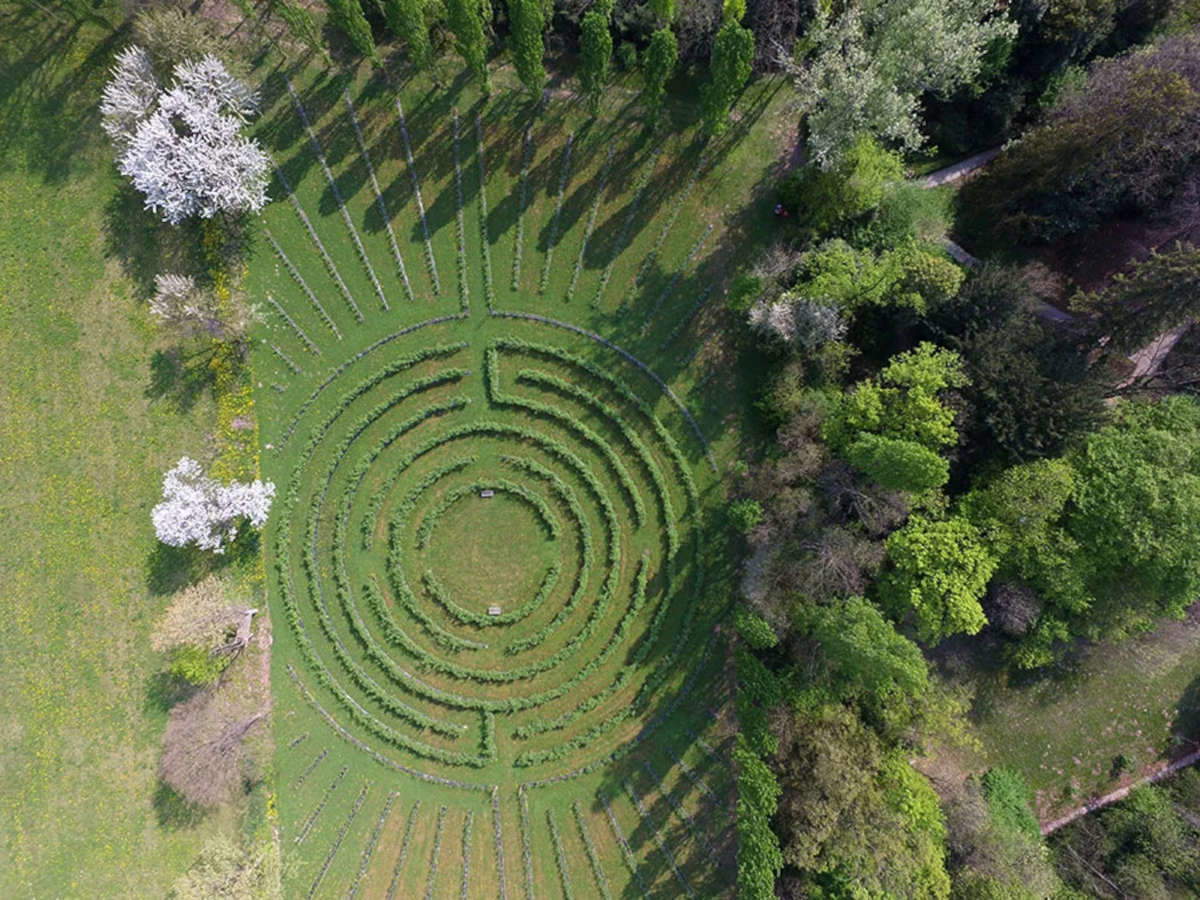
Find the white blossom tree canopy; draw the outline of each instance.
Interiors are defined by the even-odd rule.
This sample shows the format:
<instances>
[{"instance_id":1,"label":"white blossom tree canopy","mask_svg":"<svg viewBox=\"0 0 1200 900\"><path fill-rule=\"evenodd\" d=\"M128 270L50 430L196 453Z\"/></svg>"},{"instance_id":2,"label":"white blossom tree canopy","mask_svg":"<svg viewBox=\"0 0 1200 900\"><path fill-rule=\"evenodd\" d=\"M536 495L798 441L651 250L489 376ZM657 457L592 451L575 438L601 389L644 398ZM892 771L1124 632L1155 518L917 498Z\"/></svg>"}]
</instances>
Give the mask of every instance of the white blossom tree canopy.
<instances>
[{"instance_id":1,"label":"white blossom tree canopy","mask_svg":"<svg viewBox=\"0 0 1200 900\"><path fill-rule=\"evenodd\" d=\"M140 46L132 45L119 54L110 80L103 90L100 108L103 130L120 150L126 147L133 136L140 121L150 114L160 89L149 54Z\"/></svg>"},{"instance_id":2,"label":"white blossom tree canopy","mask_svg":"<svg viewBox=\"0 0 1200 900\"><path fill-rule=\"evenodd\" d=\"M773 301L759 300L748 310L748 319L752 328L767 337L777 339L786 344L806 350L815 350L829 342L843 340L847 329L847 323L840 309L830 301L823 302L788 293Z\"/></svg>"},{"instance_id":3,"label":"white blossom tree canopy","mask_svg":"<svg viewBox=\"0 0 1200 900\"><path fill-rule=\"evenodd\" d=\"M252 527L258 528L265 524L275 492L275 484L257 480L247 483L236 482L224 485L205 474L202 465L185 455L163 477L163 500L152 509L152 518L158 539L169 546L182 547L193 544L203 549L222 554L226 545L235 538L240 520L246 519Z\"/></svg>"},{"instance_id":4,"label":"white blossom tree canopy","mask_svg":"<svg viewBox=\"0 0 1200 900\"><path fill-rule=\"evenodd\" d=\"M174 225L196 214L206 219L220 212L257 211L266 203L266 188L271 162L257 142L240 134L242 127L258 108L254 91L232 75L213 55L175 66L171 88L162 91L156 82L149 56L139 47L130 47L119 56L102 102L104 127L119 148L118 167L145 196L145 205Z\"/></svg>"},{"instance_id":5,"label":"white blossom tree canopy","mask_svg":"<svg viewBox=\"0 0 1200 900\"><path fill-rule=\"evenodd\" d=\"M823 168L831 167L860 135L867 134L912 150L923 144L919 111L920 94L930 91L944 93L971 82L978 76L989 44L1015 36L1017 25L1004 16L996 0L849 0L833 12L820 12L804 42L812 49L804 60L796 60L782 47L779 59L793 77L803 111L808 115L809 149L814 162Z\"/></svg>"}]
</instances>

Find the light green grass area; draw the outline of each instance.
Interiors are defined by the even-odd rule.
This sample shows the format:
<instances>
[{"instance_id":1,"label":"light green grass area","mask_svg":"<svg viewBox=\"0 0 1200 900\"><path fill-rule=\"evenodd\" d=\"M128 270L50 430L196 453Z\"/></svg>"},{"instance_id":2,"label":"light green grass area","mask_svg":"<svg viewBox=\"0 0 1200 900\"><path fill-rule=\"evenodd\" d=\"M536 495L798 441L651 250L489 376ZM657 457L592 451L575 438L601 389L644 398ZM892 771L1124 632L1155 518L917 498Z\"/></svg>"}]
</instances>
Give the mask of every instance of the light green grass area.
<instances>
[{"instance_id":1,"label":"light green grass area","mask_svg":"<svg viewBox=\"0 0 1200 900\"><path fill-rule=\"evenodd\" d=\"M1003 688L982 683L977 700L981 737L989 764L1010 766L1023 774L1037 793L1039 808L1044 817L1111 789L1121 776L1129 780L1169 754L1190 748L1179 743L1180 737L1195 740L1200 720L1200 623L1194 620L1165 623L1153 633L1116 644L1090 648L1076 669L1060 677L1048 676L1027 685L1010 684ZM1131 763L1125 772L1113 772L1114 759L1124 753Z\"/></svg>"},{"instance_id":2,"label":"light green grass area","mask_svg":"<svg viewBox=\"0 0 1200 900\"><path fill-rule=\"evenodd\" d=\"M148 512L159 495L161 474L183 451L203 449L203 427L213 412L202 396L189 403L154 377L155 330L119 260L133 244L114 248L113 220L118 182L93 112L116 39L109 29L44 20L0 6L4 21L0 51L0 493L0 602L5 614L0 636L0 897L159 897L193 860L206 836L233 824L220 815L193 822L159 789L155 773L166 711L155 674L161 663L148 647L147 635L165 600L147 585L167 586L173 576L169 558L158 555Z\"/></svg>"},{"instance_id":3,"label":"light green grass area","mask_svg":"<svg viewBox=\"0 0 1200 900\"><path fill-rule=\"evenodd\" d=\"M726 279L772 224L768 184L779 150L768 135L779 83L753 84L728 137L705 144L690 126L647 128L623 91L596 121L555 91L537 111L497 73L497 94L485 105L463 78L387 80L295 68L268 74L258 133L281 169L257 234L248 291L265 316L254 347L264 471L281 491L266 536L274 619L275 724L286 892L296 896L514 897L726 896L733 881L732 776L717 719L729 687L721 625L732 595L720 475L740 450L750 387L723 359L718 328Z\"/></svg>"}]
</instances>

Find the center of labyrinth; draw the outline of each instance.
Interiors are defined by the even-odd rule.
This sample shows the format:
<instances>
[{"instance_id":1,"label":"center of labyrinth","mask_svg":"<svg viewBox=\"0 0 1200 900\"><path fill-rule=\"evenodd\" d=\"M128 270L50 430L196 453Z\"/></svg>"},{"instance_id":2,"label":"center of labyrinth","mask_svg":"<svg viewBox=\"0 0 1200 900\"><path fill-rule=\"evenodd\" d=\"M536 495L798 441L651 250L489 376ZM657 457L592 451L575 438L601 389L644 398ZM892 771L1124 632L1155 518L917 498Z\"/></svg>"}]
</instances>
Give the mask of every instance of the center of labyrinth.
<instances>
[{"instance_id":1,"label":"center of labyrinth","mask_svg":"<svg viewBox=\"0 0 1200 900\"><path fill-rule=\"evenodd\" d=\"M392 767L420 778L465 787L544 783L587 775L616 760L656 730L702 668L716 610L704 599L699 501L687 458L646 397L655 386L643 373L593 361L597 350L510 336L470 343L453 340L455 321L433 320L377 342L341 366L302 403L285 433L283 455L295 461L274 540L280 591L303 663L287 672L308 703L346 737ZM546 324L514 323L507 333L546 338Z\"/></svg>"},{"instance_id":2,"label":"center of labyrinth","mask_svg":"<svg viewBox=\"0 0 1200 900\"><path fill-rule=\"evenodd\" d=\"M487 614L487 625L497 625L506 620L501 618L524 606L530 597L537 597L545 580L578 563L576 553L579 543L572 533L564 533L562 521L549 500L525 489L520 492L509 490L505 478L487 478L488 471L476 472L482 488L462 492L437 523L426 553L414 560L408 571L410 577L425 578L440 584L447 595L461 598L461 605L477 616Z\"/></svg>"}]
</instances>

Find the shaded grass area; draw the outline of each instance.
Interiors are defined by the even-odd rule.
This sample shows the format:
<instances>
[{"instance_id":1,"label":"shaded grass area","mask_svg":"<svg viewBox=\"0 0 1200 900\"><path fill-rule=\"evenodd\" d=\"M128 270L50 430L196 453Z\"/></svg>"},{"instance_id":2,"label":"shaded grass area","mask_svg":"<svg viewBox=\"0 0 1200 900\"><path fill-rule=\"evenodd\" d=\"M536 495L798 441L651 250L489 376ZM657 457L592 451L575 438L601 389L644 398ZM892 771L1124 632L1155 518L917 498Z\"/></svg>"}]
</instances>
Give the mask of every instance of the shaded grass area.
<instances>
[{"instance_id":1,"label":"shaded grass area","mask_svg":"<svg viewBox=\"0 0 1200 900\"><path fill-rule=\"evenodd\" d=\"M1136 778L1160 760L1194 749L1200 738L1200 622L1195 607L1187 620L1165 623L1151 633L1121 643L1088 647L1069 664L1041 674L1002 682L999 677L977 672L975 714L987 764L1011 766L1023 775L1036 792L1042 818Z\"/></svg>"},{"instance_id":2,"label":"shaded grass area","mask_svg":"<svg viewBox=\"0 0 1200 900\"><path fill-rule=\"evenodd\" d=\"M119 194L117 178L96 126L95 107L111 55L123 42L122 32L87 22L68 24L49 9L41 16L6 4L0 11L0 174L0 371L0 523L6 536L0 552L0 599L6 615L0 642L4 688L0 693L0 818L6 823L0 848L0 894L7 896L159 896L192 861L206 837L232 825L224 814L200 816L156 781L157 750L174 690L156 674L161 664L146 644L150 627L165 603L162 595L185 575L187 559L157 548L149 518L163 472L182 452L202 450L212 404L202 385L188 384L183 364L158 342L137 284L112 254L111 202Z\"/></svg>"}]
</instances>

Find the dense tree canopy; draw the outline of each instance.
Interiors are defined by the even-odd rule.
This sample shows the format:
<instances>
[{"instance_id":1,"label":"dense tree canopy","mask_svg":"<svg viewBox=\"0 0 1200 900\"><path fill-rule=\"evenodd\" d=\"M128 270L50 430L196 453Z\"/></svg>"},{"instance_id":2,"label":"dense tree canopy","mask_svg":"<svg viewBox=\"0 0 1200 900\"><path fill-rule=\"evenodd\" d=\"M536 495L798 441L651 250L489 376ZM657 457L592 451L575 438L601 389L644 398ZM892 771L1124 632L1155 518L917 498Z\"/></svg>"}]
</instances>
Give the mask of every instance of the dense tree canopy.
<instances>
[{"instance_id":1,"label":"dense tree canopy","mask_svg":"<svg viewBox=\"0 0 1200 900\"><path fill-rule=\"evenodd\" d=\"M987 622L980 602L997 565L997 559L986 546L977 528L964 518L956 517L940 520L914 516L904 527L890 535L887 541L888 558L893 567L880 578L879 589L882 600L900 619L911 621L921 641L934 643L957 633L976 634Z\"/></svg>"},{"instance_id":2,"label":"dense tree canopy","mask_svg":"<svg viewBox=\"0 0 1200 900\"><path fill-rule=\"evenodd\" d=\"M834 165L863 133L913 150L924 142L918 101L924 92L946 92L971 81L979 74L986 48L994 41L1014 35L1016 25L997 13L993 0L855 0L819 11L803 42L809 49L805 58L790 64L802 107L808 114L809 148L814 161L823 167Z\"/></svg>"}]
</instances>

